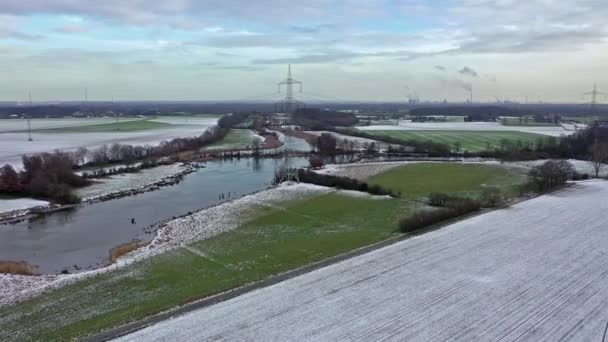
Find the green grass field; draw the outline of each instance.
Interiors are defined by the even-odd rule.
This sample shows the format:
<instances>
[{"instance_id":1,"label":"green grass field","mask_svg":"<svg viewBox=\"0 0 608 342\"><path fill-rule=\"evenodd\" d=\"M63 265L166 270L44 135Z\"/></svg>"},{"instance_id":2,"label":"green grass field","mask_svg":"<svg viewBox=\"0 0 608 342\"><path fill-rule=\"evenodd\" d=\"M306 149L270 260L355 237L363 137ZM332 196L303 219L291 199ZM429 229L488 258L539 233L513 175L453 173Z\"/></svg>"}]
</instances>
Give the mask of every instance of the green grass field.
<instances>
[{"instance_id":1,"label":"green grass field","mask_svg":"<svg viewBox=\"0 0 608 342\"><path fill-rule=\"evenodd\" d=\"M81 126L56 128L52 129L36 130L36 132L51 133L91 133L114 132L130 132L160 129L170 126L175 126L168 123L159 122L146 119L144 120L121 121L112 123Z\"/></svg>"},{"instance_id":2,"label":"green grass field","mask_svg":"<svg viewBox=\"0 0 608 342\"><path fill-rule=\"evenodd\" d=\"M230 131L224 139L215 143L205 147L206 150L213 149L233 149L244 148L248 146L252 146L252 142L254 135L252 131L247 129L231 129Z\"/></svg>"},{"instance_id":3,"label":"green grass field","mask_svg":"<svg viewBox=\"0 0 608 342\"><path fill-rule=\"evenodd\" d=\"M497 167L432 163L403 166L371 178L370 182L401 190L404 198L379 200L354 197L335 193L278 204L274 207L256 205L248 210L250 219L239 228L147 260L107 274L88 279L29 300L15 306L0 308L0 341L60 341L73 339L150 315L203 297L258 280L397 235L397 221L425 204L410 200L437 191L457 193L476 191L486 184L509 184L520 181L520 177Z\"/></svg>"},{"instance_id":4,"label":"green grass field","mask_svg":"<svg viewBox=\"0 0 608 342\"><path fill-rule=\"evenodd\" d=\"M401 192L403 198L417 198L424 197L433 192L440 192L464 196L476 197L484 187L499 187L506 193L511 195L515 194L516 187L525 181L525 175L515 173L499 166L489 166L485 165L446 163L441 164L431 163L418 163L399 167L368 179L369 184L377 184Z\"/></svg>"},{"instance_id":5,"label":"green grass field","mask_svg":"<svg viewBox=\"0 0 608 342\"><path fill-rule=\"evenodd\" d=\"M413 130L409 131L403 130L396 130L394 131L367 131L378 136L389 136L406 140L429 141L445 144L452 147L455 151L456 144L460 144L460 149L472 152L477 152L499 148L506 142L514 144L520 141L524 144L534 144L540 139L546 138L539 134L511 131L472 131L440 130Z\"/></svg>"}]
</instances>

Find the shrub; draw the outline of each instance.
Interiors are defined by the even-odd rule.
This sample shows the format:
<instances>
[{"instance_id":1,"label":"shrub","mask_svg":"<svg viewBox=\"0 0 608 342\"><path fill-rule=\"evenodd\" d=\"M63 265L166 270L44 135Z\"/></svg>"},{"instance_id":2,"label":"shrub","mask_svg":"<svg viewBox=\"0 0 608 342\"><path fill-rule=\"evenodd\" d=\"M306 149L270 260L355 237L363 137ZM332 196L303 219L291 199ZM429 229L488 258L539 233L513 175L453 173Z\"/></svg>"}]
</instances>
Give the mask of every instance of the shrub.
<instances>
[{"instance_id":1,"label":"shrub","mask_svg":"<svg viewBox=\"0 0 608 342\"><path fill-rule=\"evenodd\" d=\"M432 206L440 207L444 207L450 196L444 193L431 193L429 196L428 200L428 204Z\"/></svg>"},{"instance_id":2,"label":"shrub","mask_svg":"<svg viewBox=\"0 0 608 342\"><path fill-rule=\"evenodd\" d=\"M123 256L141 247L142 247L142 243L139 241L132 241L134 242L125 243L117 246L111 249L109 255L110 253L110 262L113 263L122 256Z\"/></svg>"},{"instance_id":3,"label":"shrub","mask_svg":"<svg viewBox=\"0 0 608 342\"><path fill-rule=\"evenodd\" d=\"M324 162L322 158L320 156L312 155L309 160L310 167L314 169L318 169L323 167L324 166Z\"/></svg>"},{"instance_id":4,"label":"shrub","mask_svg":"<svg viewBox=\"0 0 608 342\"><path fill-rule=\"evenodd\" d=\"M534 168L528 173L529 180L538 191L547 191L565 184L568 180L572 178L575 173L575 168L570 162L563 160L550 160L541 165Z\"/></svg>"},{"instance_id":5,"label":"shrub","mask_svg":"<svg viewBox=\"0 0 608 342\"><path fill-rule=\"evenodd\" d=\"M481 205L479 201L472 199L468 198L452 197L446 203L446 208L453 210L456 216L467 214L471 212L477 211L481 209Z\"/></svg>"},{"instance_id":6,"label":"shrub","mask_svg":"<svg viewBox=\"0 0 608 342\"><path fill-rule=\"evenodd\" d=\"M480 203L475 200L467 198L461 198L455 197L447 200L445 206L441 208L429 210L421 210L416 212L410 216L402 218L399 222L399 230L404 233L406 233L421 229L447 220L480 210Z\"/></svg>"},{"instance_id":7,"label":"shrub","mask_svg":"<svg viewBox=\"0 0 608 342\"><path fill-rule=\"evenodd\" d=\"M410 232L424 228L446 220L456 216L455 212L451 209L445 208L429 210L423 210L415 212L413 215L403 218L399 222L399 228L401 232L405 233Z\"/></svg>"},{"instance_id":8,"label":"shrub","mask_svg":"<svg viewBox=\"0 0 608 342\"><path fill-rule=\"evenodd\" d=\"M30 276L37 275L33 266L23 261L19 262L5 261L0 261L0 273L22 275L28 275Z\"/></svg>"},{"instance_id":9,"label":"shrub","mask_svg":"<svg viewBox=\"0 0 608 342\"><path fill-rule=\"evenodd\" d=\"M480 198L480 200L485 207L492 208L498 207L504 204L504 196L501 189L496 187L485 187L482 191Z\"/></svg>"}]
</instances>

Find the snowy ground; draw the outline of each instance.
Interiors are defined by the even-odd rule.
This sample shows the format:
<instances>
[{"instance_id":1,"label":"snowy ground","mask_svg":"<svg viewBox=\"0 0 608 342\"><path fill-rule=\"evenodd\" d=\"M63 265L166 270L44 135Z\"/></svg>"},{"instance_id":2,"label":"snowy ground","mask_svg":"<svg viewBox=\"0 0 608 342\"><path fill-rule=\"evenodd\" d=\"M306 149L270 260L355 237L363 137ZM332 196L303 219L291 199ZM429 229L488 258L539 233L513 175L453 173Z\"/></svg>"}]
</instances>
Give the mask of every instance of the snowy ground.
<instances>
[{"instance_id":1,"label":"snowy ground","mask_svg":"<svg viewBox=\"0 0 608 342\"><path fill-rule=\"evenodd\" d=\"M76 194L84 200L88 200L107 195L133 189L137 189L146 187L158 182L167 177L175 175L187 169L189 166L184 166L180 163L174 163L176 164L160 166L149 169L142 170L136 173L129 173L116 175L95 180L95 184L82 188L76 190Z\"/></svg>"},{"instance_id":2,"label":"snowy ground","mask_svg":"<svg viewBox=\"0 0 608 342\"><path fill-rule=\"evenodd\" d=\"M70 127L75 127L93 125L114 123L116 119L109 117L97 117L95 118L72 118L44 119L31 119L30 123L32 130L50 129ZM0 132L27 131L28 127L27 120L23 119L0 119ZM138 118L121 118L122 123L123 121L141 120Z\"/></svg>"},{"instance_id":3,"label":"snowy ground","mask_svg":"<svg viewBox=\"0 0 608 342\"><path fill-rule=\"evenodd\" d=\"M94 148L106 144L119 143L137 145L155 145L164 140L168 140L179 137L190 137L200 135L208 128L216 124L218 118L180 118L168 117L155 119L155 121L169 122L175 122L175 126L169 126L159 129L141 131L125 132L72 133L39 133L35 132L31 135L35 141L28 141L27 133L22 132L14 133L0 133L0 165L8 163L21 169L21 155L52 151L56 149L65 150L74 150L80 147Z\"/></svg>"},{"instance_id":4,"label":"snowy ground","mask_svg":"<svg viewBox=\"0 0 608 342\"><path fill-rule=\"evenodd\" d=\"M334 189L305 184L285 185L280 186L250 195L203 210L188 216L167 222L159 230L151 243L119 259L116 264L96 270L66 275L40 276L30 277L0 274L0 306L10 304L50 289L61 287L96 275L109 272L195 241L211 237L220 233L237 228L248 219L252 217L263 207L280 208L282 204L288 201L319 195L335 191Z\"/></svg>"},{"instance_id":5,"label":"snowy ground","mask_svg":"<svg viewBox=\"0 0 608 342\"><path fill-rule=\"evenodd\" d=\"M152 326L118 339L118 341L197 341L206 340L321 341L354 340L457 341L602 341L608 315L608 219L605 213L608 209L608 181L590 181L576 184L564 190L521 203L507 209L491 212L312 272Z\"/></svg>"},{"instance_id":6,"label":"snowy ground","mask_svg":"<svg viewBox=\"0 0 608 342\"><path fill-rule=\"evenodd\" d=\"M357 127L362 131L392 130L449 130L472 131L515 131L539 134L558 137L562 135L569 135L576 132L572 130L567 130L560 126L504 126L497 122L456 122L434 123L415 123L408 121L400 121L399 125L377 125Z\"/></svg>"},{"instance_id":7,"label":"snowy ground","mask_svg":"<svg viewBox=\"0 0 608 342\"><path fill-rule=\"evenodd\" d=\"M45 207L49 205L49 203L45 201L36 200L27 198L9 199L0 199L0 215L11 212L25 210L37 207Z\"/></svg>"},{"instance_id":8,"label":"snowy ground","mask_svg":"<svg viewBox=\"0 0 608 342\"><path fill-rule=\"evenodd\" d=\"M570 159L569 162L572 163L576 170L578 172L582 174L587 174L591 176L595 176L595 171L592 165L589 161L582 160L578 160ZM537 160L533 161L527 161L507 163L514 165L519 165L530 168L541 165L547 160ZM605 165L601 170L599 174L600 177L608 177L608 165Z\"/></svg>"},{"instance_id":9,"label":"snowy ground","mask_svg":"<svg viewBox=\"0 0 608 342\"><path fill-rule=\"evenodd\" d=\"M363 180L367 178L387 171L396 167L417 162L403 161L398 162L379 162L363 163L341 164L331 164L327 165L322 169L314 171L320 174L332 175L352 178L360 180Z\"/></svg>"}]
</instances>

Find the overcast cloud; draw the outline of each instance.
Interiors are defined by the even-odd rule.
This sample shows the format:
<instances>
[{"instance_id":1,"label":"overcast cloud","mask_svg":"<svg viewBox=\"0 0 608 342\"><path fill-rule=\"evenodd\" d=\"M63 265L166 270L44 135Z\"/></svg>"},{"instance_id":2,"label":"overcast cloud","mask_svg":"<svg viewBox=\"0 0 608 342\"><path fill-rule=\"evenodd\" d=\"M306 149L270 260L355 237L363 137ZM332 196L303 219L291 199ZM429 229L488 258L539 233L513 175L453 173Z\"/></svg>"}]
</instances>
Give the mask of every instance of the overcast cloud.
<instances>
[{"instance_id":1,"label":"overcast cloud","mask_svg":"<svg viewBox=\"0 0 608 342\"><path fill-rule=\"evenodd\" d=\"M461 99L466 97L463 89L474 85L478 99L535 97L558 101L579 101L581 93L597 81L601 87L602 75L607 75L608 41L607 9L603 0L558 1L554 0L465 0L443 1L419 0L312 0L296 2L277 0L167 0L163 1L129 0L84 1L80 0L1 0L0 5L0 59L4 79L0 84L0 100L16 100L33 88L40 99L50 100L58 95L46 88L75 89L60 95L61 99L74 99L81 84L86 84L99 99L109 96L108 84L121 91L123 98L170 99L228 99L255 96L262 86L272 91L275 83L283 77L287 63L292 63L299 79L313 86L316 90L339 98L397 100L403 98L401 81L405 78L426 99ZM556 76L564 69L569 70L567 78ZM433 73L446 73L442 82ZM368 87L369 80L376 80L377 86Z\"/></svg>"}]
</instances>

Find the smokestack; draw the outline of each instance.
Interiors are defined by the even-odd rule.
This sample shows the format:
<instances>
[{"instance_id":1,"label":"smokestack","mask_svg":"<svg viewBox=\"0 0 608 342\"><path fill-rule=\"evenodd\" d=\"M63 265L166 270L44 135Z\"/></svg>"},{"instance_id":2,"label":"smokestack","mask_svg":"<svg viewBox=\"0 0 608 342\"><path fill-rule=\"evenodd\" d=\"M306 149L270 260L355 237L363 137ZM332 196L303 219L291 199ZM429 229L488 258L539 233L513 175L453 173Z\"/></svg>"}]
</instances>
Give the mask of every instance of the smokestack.
<instances>
[{"instance_id":1,"label":"smokestack","mask_svg":"<svg viewBox=\"0 0 608 342\"><path fill-rule=\"evenodd\" d=\"M471 86L470 94L470 98L469 100L472 105L473 101L473 89Z\"/></svg>"}]
</instances>

